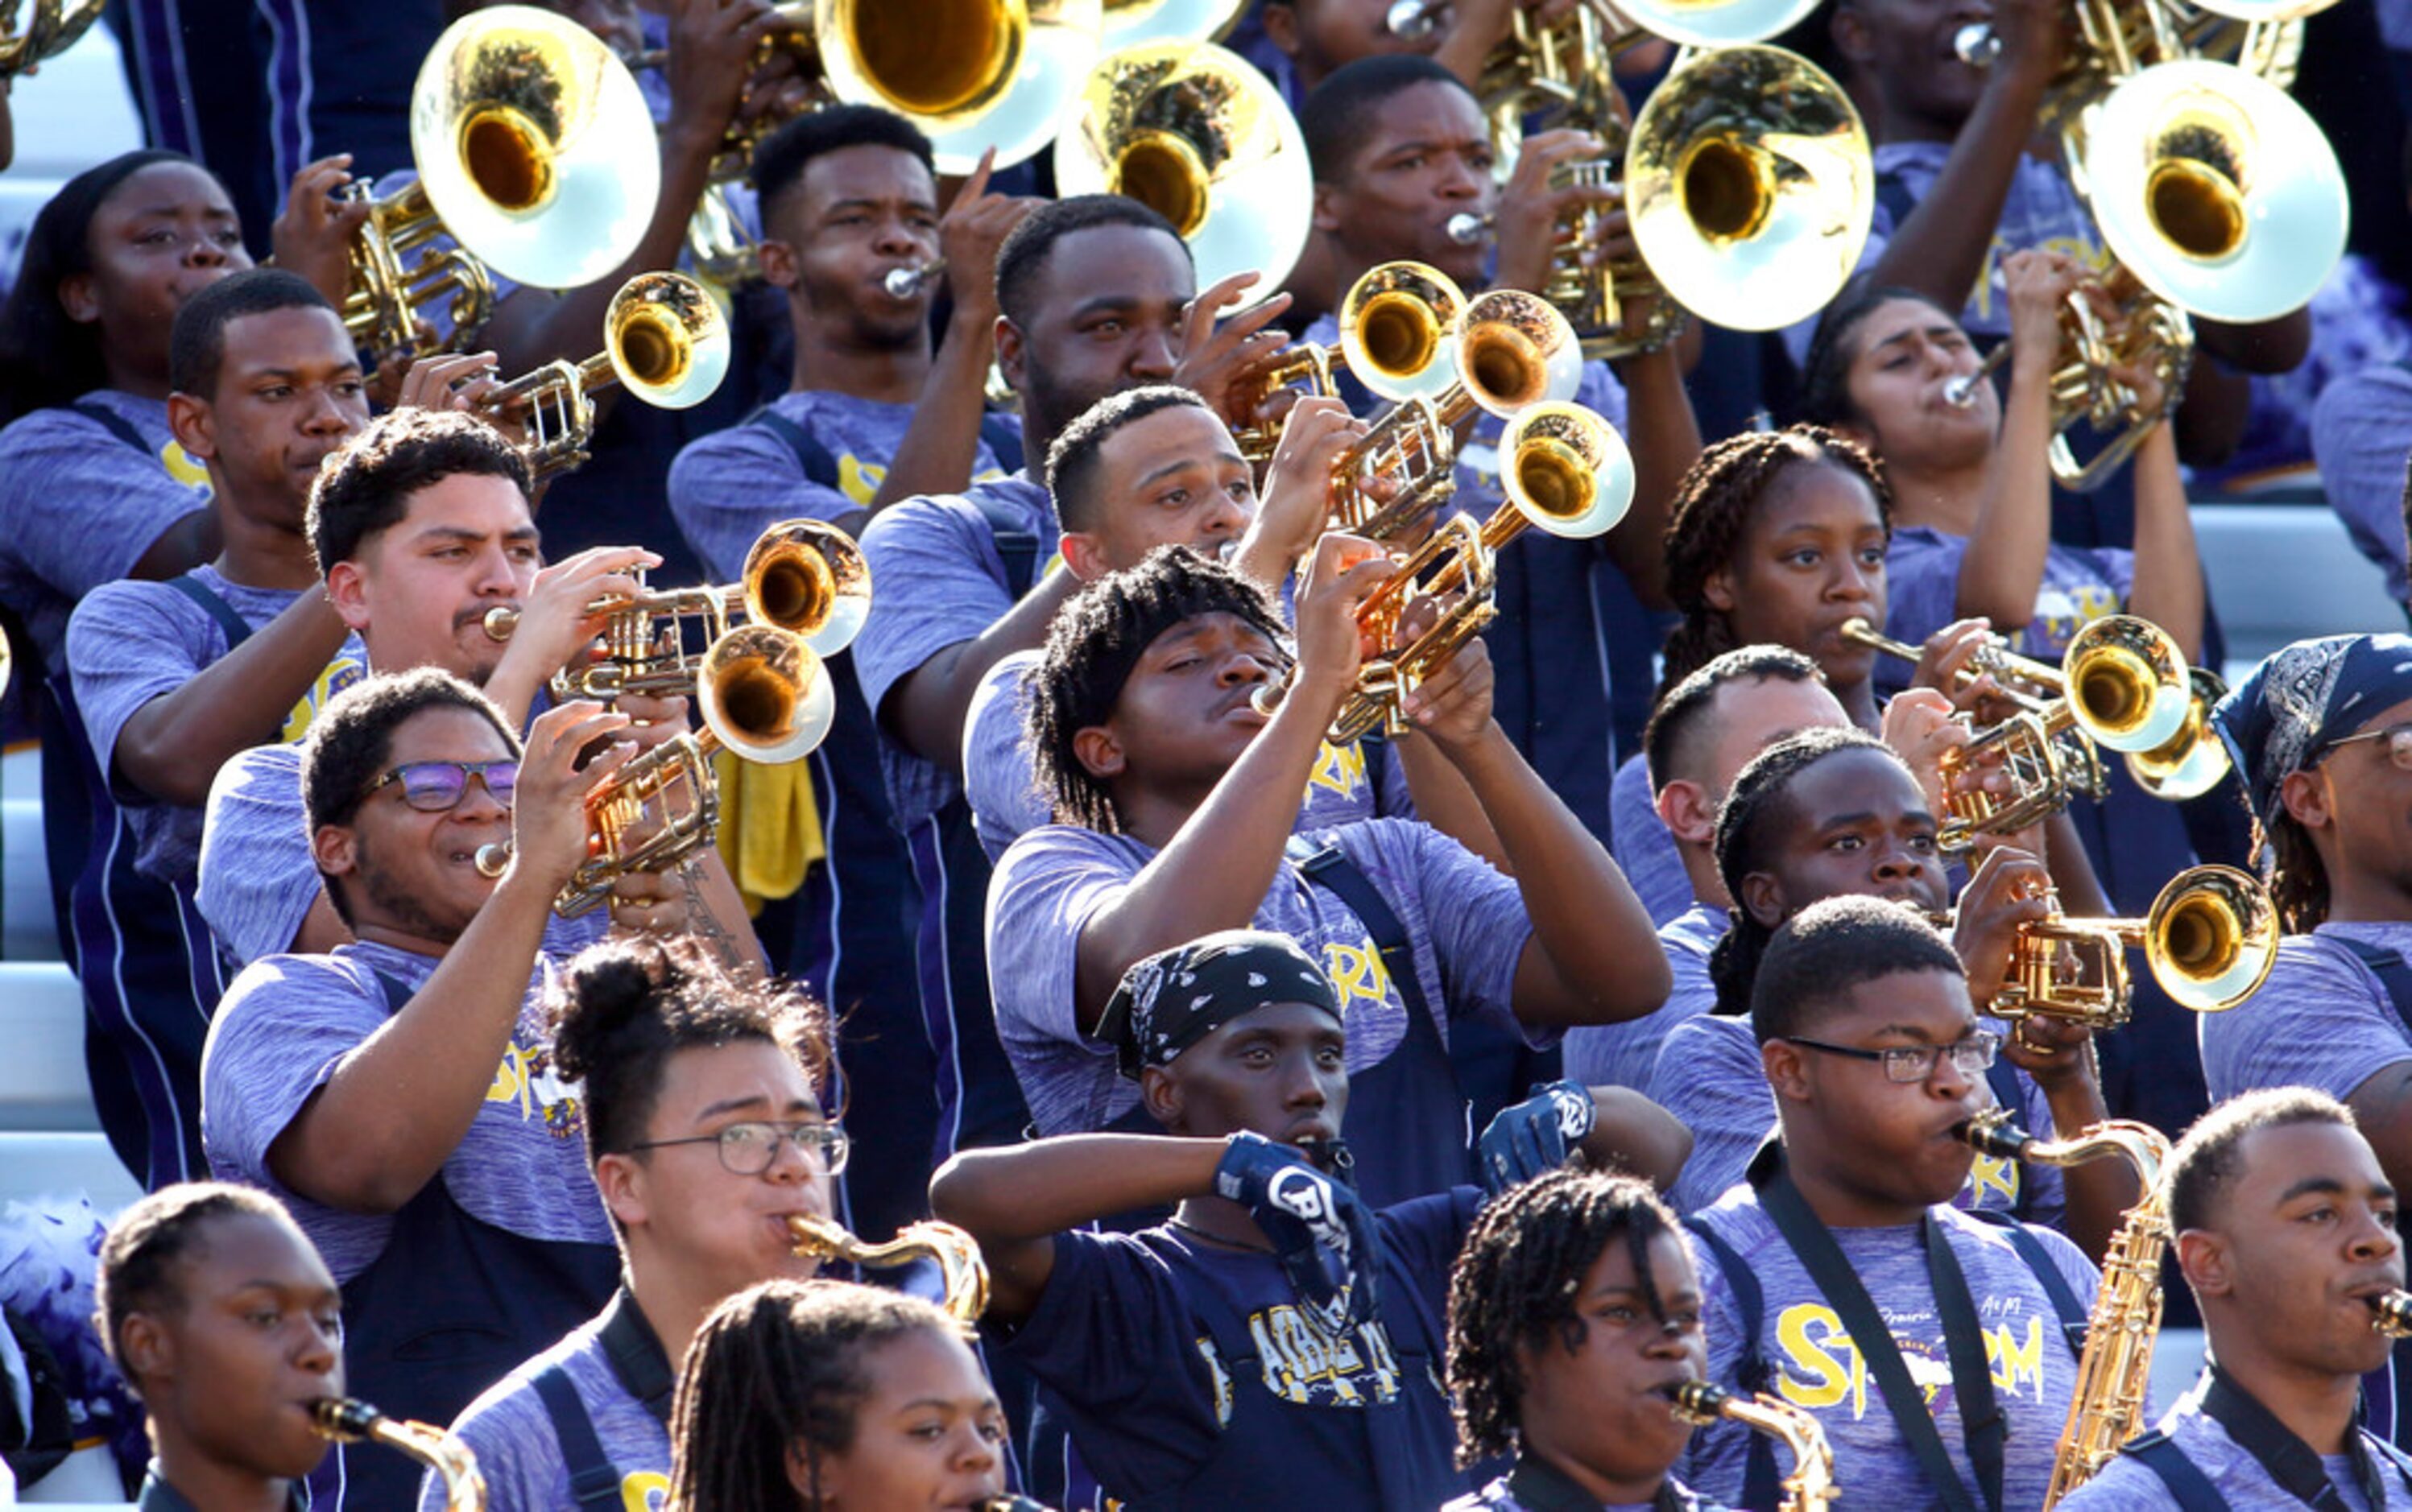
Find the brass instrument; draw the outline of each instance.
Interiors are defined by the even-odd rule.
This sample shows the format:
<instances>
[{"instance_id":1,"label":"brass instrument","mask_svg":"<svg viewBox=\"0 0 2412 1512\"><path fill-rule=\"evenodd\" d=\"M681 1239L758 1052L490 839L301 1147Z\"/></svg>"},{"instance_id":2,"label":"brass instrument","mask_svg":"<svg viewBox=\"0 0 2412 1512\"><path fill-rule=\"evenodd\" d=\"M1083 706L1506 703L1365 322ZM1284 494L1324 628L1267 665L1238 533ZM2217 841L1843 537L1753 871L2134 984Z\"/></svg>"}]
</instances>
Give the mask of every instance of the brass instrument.
<instances>
[{"instance_id":1,"label":"brass instrument","mask_svg":"<svg viewBox=\"0 0 2412 1512\"><path fill-rule=\"evenodd\" d=\"M1098 60L1079 91L1077 107L1062 123L1052 158L1059 194L1117 193L1161 212L1190 246L1200 289L1241 272L1257 272L1257 298L1269 297L1285 281L1305 245L1311 220L1313 178L1300 127L1275 86L1238 55L1212 43L1172 41L1125 47Z\"/></svg>"},{"instance_id":2,"label":"brass instrument","mask_svg":"<svg viewBox=\"0 0 2412 1512\"><path fill-rule=\"evenodd\" d=\"M1356 687L1336 715L1328 739L1346 745L1381 728L1394 735L1406 731L1403 699L1493 620L1496 552L1530 526L1568 539L1592 537L1614 527L1630 506L1634 484L1631 457L1621 436L1600 416L1577 404L1543 401L1520 411L1502 437L1503 479L1508 498L1479 526L1468 516L1453 515L1440 524L1357 610L1360 634L1390 650L1361 667ZM1406 645L1398 645L1399 626L1412 599L1456 595L1431 628ZM1251 702L1269 715L1286 695L1290 678L1257 689Z\"/></svg>"},{"instance_id":3,"label":"brass instrument","mask_svg":"<svg viewBox=\"0 0 2412 1512\"><path fill-rule=\"evenodd\" d=\"M1695 1379L1666 1389L1677 1418L1703 1425L1725 1417L1784 1443L1793 1452L1793 1472L1780 1482L1779 1512L1816 1512L1838 1503L1839 1490L1835 1483L1832 1450L1815 1417L1768 1392L1746 1396Z\"/></svg>"},{"instance_id":4,"label":"brass instrument","mask_svg":"<svg viewBox=\"0 0 2412 1512\"><path fill-rule=\"evenodd\" d=\"M795 1214L787 1220L796 1254L845 1260L857 1265L881 1268L921 1258L934 1259L944 1276L945 1310L964 1325L976 1322L987 1309L990 1287L989 1270L976 1240L961 1227L931 1219L908 1225L889 1241L873 1245L860 1240L833 1221Z\"/></svg>"},{"instance_id":5,"label":"brass instrument","mask_svg":"<svg viewBox=\"0 0 2412 1512\"><path fill-rule=\"evenodd\" d=\"M17 31L18 0L0 0L0 80L37 73L39 63L66 51L105 11L104 0L35 0L23 32Z\"/></svg>"},{"instance_id":6,"label":"brass instrument","mask_svg":"<svg viewBox=\"0 0 2412 1512\"><path fill-rule=\"evenodd\" d=\"M2412 1337L2412 1293L2398 1289L2371 1299L2374 1315L2374 1328L2394 1338Z\"/></svg>"},{"instance_id":7,"label":"brass instrument","mask_svg":"<svg viewBox=\"0 0 2412 1512\"><path fill-rule=\"evenodd\" d=\"M2185 869L2165 885L2144 918L2073 919L2053 911L2050 918L2019 926L2006 982L1983 1010L2007 1020L2039 1016L2075 1020L2098 1031L2117 1028L2128 1020L2131 982L2125 957L2127 950L2141 948L2155 978L2180 1006L2200 1014L2235 1008L2260 988L2273 965L2280 933L2273 903L2262 883L2235 868L2207 864Z\"/></svg>"},{"instance_id":8,"label":"brass instrument","mask_svg":"<svg viewBox=\"0 0 2412 1512\"><path fill-rule=\"evenodd\" d=\"M1953 1131L1982 1154L2063 1167L2116 1153L2134 1166L2143 1195L2110 1240L2087 1331L2068 1419L2058 1443L2053 1473L2043 1505L2049 1509L2116 1457L2121 1447L2143 1430L2150 1369L2162 1313L2161 1262L2170 1237L2161 1171L2171 1149L2169 1139L2151 1126L2131 1121L2103 1121L2062 1140L2041 1141L2008 1124L2009 1112L1997 1107Z\"/></svg>"},{"instance_id":9,"label":"brass instrument","mask_svg":"<svg viewBox=\"0 0 2412 1512\"><path fill-rule=\"evenodd\" d=\"M945 273L947 265L942 257L919 266L900 267L890 271L882 278L882 288L890 297L901 300L912 298L923 289L935 284Z\"/></svg>"},{"instance_id":10,"label":"brass instrument","mask_svg":"<svg viewBox=\"0 0 2412 1512\"><path fill-rule=\"evenodd\" d=\"M391 1418L363 1402L327 1396L309 1404L313 1428L320 1436L338 1444L372 1442L399 1451L433 1470L445 1485L447 1512L482 1512L487 1504L487 1489L473 1451L462 1440L431 1424Z\"/></svg>"},{"instance_id":11,"label":"brass instrument","mask_svg":"<svg viewBox=\"0 0 2412 1512\"><path fill-rule=\"evenodd\" d=\"M1402 259L1372 267L1352 285L1338 312L1339 344L1336 348L1301 342L1257 375L1247 408L1252 412L1284 389L1296 389L1302 396L1338 397L1336 375L1352 372L1369 391L1396 403L1441 393L1454 379L1446 341L1466 304L1465 296L1450 277L1425 263ZM1287 414L1277 419L1250 422L1234 434L1243 457L1258 463L1270 458L1279 443Z\"/></svg>"},{"instance_id":12,"label":"brass instrument","mask_svg":"<svg viewBox=\"0 0 2412 1512\"><path fill-rule=\"evenodd\" d=\"M1105 0L1104 27L1108 47L1118 48L1147 41L1185 40L1214 41L1228 33L1246 7L1246 0Z\"/></svg>"},{"instance_id":13,"label":"brass instrument","mask_svg":"<svg viewBox=\"0 0 2412 1512\"><path fill-rule=\"evenodd\" d=\"M678 272L640 273L625 283L609 306L605 319L606 350L577 364L559 359L490 392L480 406L490 413L525 409L530 436L523 451L537 479L578 466L586 460L596 420L593 394L617 382L644 403L662 408L688 408L713 394L728 372L731 339L718 305L699 284Z\"/></svg>"}]
</instances>

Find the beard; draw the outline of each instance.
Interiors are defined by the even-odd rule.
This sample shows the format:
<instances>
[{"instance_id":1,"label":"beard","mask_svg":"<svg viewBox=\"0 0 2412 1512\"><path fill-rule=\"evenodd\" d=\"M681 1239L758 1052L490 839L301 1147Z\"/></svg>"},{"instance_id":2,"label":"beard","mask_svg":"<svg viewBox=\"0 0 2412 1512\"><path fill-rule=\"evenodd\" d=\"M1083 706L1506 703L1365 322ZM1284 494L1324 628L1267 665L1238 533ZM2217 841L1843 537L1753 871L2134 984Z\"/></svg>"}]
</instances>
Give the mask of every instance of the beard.
<instances>
[{"instance_id":1,"label":"beard","mask_svg":"<svg viewBox=\"0 0 2412 1512\"><path fill-rule=\"evenodd\" d=\"M1039 364L1034 361L1024 367L1024 389L1022 394L1025 433L1052 440L1103 399L1130 386L1126 384L1094 391L1086 387L1059 383ZM1034 448L1033 455L1042 454Z\"/></svg>"},{"instance_id":2,"label":"beard","mask_svg":"<svg viewBox=\"0 0 2412 1512\"><path fill-rule=\"evenodd\" d=\"M376 866L367 836L357 837L355 872L367 900L394 929L448 946L456 943L466 924L449 924L438 919L406 885Z\"/></svg>"}]
</instances>

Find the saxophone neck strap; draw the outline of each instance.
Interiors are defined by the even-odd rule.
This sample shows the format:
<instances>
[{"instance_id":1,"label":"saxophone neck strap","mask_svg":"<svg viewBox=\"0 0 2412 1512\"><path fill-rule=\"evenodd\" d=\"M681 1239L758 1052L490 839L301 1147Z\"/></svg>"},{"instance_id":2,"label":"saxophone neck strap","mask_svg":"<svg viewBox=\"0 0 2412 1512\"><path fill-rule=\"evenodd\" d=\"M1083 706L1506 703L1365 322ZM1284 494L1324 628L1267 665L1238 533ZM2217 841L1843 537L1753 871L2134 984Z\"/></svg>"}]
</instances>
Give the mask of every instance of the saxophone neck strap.
<instances>
[{"instance_id":1,"label":"saxophone neck strap","mask_svg":"<svg viewBox=\"0 0 2412 1512\"><path fill-rule=\"evenodd\" d=\"M2207 1367L2200 1389L2200 1409L2258 1461L2276 1485L2305 1505L2325 1512L2346 1512L2346 1503L2330 1477L2321 1456L2215 1364ZM2373 1445L2358 1427L2347 1437L2346 1454L2366 1505L2376 1510L2388 1506L2387 1489ZM2412 1492L2412 1474L2390 1456L2386 1461Z\"/></svg>"}]
</instances>

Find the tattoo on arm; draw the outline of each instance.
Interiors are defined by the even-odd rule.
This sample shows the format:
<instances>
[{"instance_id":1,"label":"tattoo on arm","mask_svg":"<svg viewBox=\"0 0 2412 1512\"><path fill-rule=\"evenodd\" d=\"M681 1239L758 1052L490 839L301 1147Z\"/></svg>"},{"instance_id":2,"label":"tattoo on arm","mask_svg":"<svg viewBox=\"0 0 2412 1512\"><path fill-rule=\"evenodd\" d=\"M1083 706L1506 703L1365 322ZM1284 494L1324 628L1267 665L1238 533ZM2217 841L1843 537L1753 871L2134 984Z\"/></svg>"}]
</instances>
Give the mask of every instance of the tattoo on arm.
<instances>
[{"instance_id":1,"label":"tattoo on arm","mask_svg":"<svg viewBox=\"0 0 2412 1512\"><path fill-rule=\"evenodd\" d=\"M700 867L698 861L691 859L675 868L685 900L688 931L713 950L725 969L734 974L744 974L746 967L741 950L718 919L702 894L699 878Z\"/></svg>"}]
</instances>

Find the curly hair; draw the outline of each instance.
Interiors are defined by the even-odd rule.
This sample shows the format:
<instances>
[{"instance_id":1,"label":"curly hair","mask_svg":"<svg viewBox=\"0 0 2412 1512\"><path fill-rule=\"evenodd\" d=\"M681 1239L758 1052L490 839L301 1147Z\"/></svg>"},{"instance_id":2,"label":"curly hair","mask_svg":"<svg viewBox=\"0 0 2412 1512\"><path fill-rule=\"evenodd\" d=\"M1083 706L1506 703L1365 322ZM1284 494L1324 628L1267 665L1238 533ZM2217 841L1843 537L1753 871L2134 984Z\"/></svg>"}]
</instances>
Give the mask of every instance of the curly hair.
<instances>
[{"instance_id":1,"label":"curly hair","mask_svg":"<svg viewBox=\"0 0 2412 1512\"><path fill-rule=\"evenodd\" d=\"M900 1338L921 1330L963 1337L963 1328L934 1304L909 1295L841 1281L767 1281L727 1299L712 1311L688 1349L676 1391L671 1424L673 1457L671 1505L684 1512L817 1512L821 1456L845 1453L854 1442L858 1411L874 1387L866 1357ZM802 1453L814 1491L800 1494L788 1477L790 1455Z\"/></svg>"},{"instance_id":2,"label":"curly hair","mask_svg":"<svg viewBox=\"0 0 2412 1512\"><path fill-rule=\"evenodd\" d=\"M456 475L490 476L510 479L526 498L534 486L524 455L484 420L460 412L404 408L378 417L324 461L313 487L305 526L322 579L333 565L353 558L366 538L401 522L415 493Z\"/></svg>"},{"instance_id":3,"label":"curly hair","mask_svg":"<svg viewBox=\"0 0 2412 1512\"><path fill-rule=\"evenodd\" d=\"M1774 930L1759 923L1741 903L1743 878L1772 867L1779 845L1799 821L1788 790L1798 777L1818 762L1842 751L1878 751L1898 763L1900 759L1883 741L1853 727L1820 727L1798 732L1764 749L1739 771L1717 815L1713 847L1721 879L1734 903L1729 910L1730 927L1712 950L1709 967L1719 1016L1747 1016L1758 966Z\"/></svg>"},{"instance_id":4,"label":"curly hair","mask_svg":"<svg viewBox=\"0 0 2412 1512\"><path fill-rule=\"evenodd\" d=\"M1055 821L1112 834L1122 829L1108 785L1086 769L1074 747L1078 733L1110 719L1124 687L1141 655L1159 637L1187 621L1216 611L1235 615L1279 648L1287 644L1287 631L1264 592L1223 564L1210 561L1181 546L1155 549L1140 565L1110 574L1087 586L1057 612L1039 663L1029 673L1025 735L1033 753L1036 785L1051 801Z\"/></svg>"},{"instance_id":5,"label":"curly hair","mask_svg":"<svg viewBox=\"0 0 2412 1512\"><path fill-rule=\"evenodd\" d=\"M1726 612L1713 607L1706 596L1710 578L1733 565L1754 506L1789 467L1820 464L1834 467L1862 481L1874 496L1888 541L1892 530L1892 497L1880 462L1861 446L1836 433L1815 425L1796 425L1781 431L1743 433L1704 449L1682 480L1664 538L1668 592L1682 618L1665 641L1659 697L1717 655L1742 644Z\"/></svg>"},{"instance_id":6,"label":"curly hair","mask_svg":"<svg viewBox=\"0 0 2412 1512\"><path fill-rule=\"evenodd\" d=\"M1628 1176L1565 1168L1546 1173L1502 1195L1485 1207L1471 1227L1450 1275L1445 1368L1458 1430L1457 1463L1463 1468L1515 1449L1524 1394L1529 1387L1521 1357L1556 1344L1569 1351L1581 1348L1588 1329L1576 1309L1585 1278L1611 1241L1625 1240L1646 1306L1662 1323L1668 1315L1647 1251L1661 1234L1682 1234L1677 1218L1646 1182Z\"/></svg>"},{"instance_id":7,"label":"curly hair","mask_svg":"<svg viewBox=\"0 0 2412 1512\"><path fill-rule=\"evenodd\" d=\"M110 1226L97 1259L95 1328L110 1358L125 1370L121 1345L124 1324L135 1312L171 1312L182 1308L184 1298L175 1274L179 1263L199 1244L205 1226L223 1217L254 1216L292 1226L290 1215L275 1198L253 1188L219 1182L196 1182L168 1185L134 1203Z\"/></svg>"}]
</instances>

